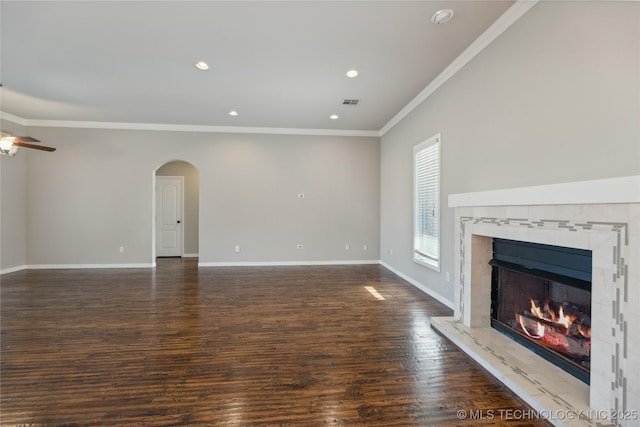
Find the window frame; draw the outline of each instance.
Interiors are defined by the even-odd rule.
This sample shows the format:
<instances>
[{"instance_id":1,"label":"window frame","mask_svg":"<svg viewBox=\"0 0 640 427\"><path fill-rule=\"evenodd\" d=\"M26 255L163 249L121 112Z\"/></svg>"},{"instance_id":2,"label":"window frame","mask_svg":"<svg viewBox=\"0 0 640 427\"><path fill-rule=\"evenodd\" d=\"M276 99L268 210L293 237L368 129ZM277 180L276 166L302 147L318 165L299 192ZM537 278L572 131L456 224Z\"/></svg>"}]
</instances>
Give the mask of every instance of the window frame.
<instances>
[{"instance_id":1,"label":"window frame","mask_svg":"<svg viewBox=\"0 0 640 427\"><path fill-rule=\"evenodd\" d=\"M441 134L438 133L413 147L413 205L412 242L412 257L414 262L440 273L441 247L441 203ZM435 146L437 146L437 175L437 198L436 202L437 218L437 257L430 257L419 254L419 248L417 242L424 234L422 229L420 230L417 223L419 215L418 178L418 156L425 150ZM422 234L418 234L419 230Z\"/></svg>"}]
</instances>

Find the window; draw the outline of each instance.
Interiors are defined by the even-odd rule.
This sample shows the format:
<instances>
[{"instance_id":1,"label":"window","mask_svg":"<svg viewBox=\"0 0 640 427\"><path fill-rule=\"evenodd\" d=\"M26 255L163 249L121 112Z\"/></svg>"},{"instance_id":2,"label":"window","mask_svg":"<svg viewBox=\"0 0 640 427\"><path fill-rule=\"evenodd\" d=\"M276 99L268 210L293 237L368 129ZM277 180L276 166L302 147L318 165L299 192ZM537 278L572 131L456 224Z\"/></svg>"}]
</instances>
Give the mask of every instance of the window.
<instances>
[{"instance_id":1,"label":"window","mask_svg":"<svg viewBox=\"0 0 640 427\"><path fill-rule=\"evenodd\" d=\"M413 255L414 261L437 271L440 271L440 241L439 237L440 221L440 133L414 147L414 246Z\"/></svg>"}]
</instances>

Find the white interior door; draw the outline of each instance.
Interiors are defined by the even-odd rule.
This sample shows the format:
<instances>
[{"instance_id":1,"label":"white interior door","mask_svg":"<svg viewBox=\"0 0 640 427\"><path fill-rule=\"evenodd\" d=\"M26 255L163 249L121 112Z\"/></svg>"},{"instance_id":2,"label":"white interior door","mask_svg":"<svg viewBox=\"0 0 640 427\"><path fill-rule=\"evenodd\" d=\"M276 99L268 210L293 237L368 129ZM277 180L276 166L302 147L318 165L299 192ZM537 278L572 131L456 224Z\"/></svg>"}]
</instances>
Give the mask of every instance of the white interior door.
<instances>
[{"instance_id":1,"label":"white interior door","mask_svg":"<svg viewBox=\"0 0 640 427\"><path fill-rule=\"evenodd\" d=\"M183 200L183 177L170 177L158 176L156 179L156 256L182 256L183 244L183 226L182 222Z\"/></svg>"}]
</instances>

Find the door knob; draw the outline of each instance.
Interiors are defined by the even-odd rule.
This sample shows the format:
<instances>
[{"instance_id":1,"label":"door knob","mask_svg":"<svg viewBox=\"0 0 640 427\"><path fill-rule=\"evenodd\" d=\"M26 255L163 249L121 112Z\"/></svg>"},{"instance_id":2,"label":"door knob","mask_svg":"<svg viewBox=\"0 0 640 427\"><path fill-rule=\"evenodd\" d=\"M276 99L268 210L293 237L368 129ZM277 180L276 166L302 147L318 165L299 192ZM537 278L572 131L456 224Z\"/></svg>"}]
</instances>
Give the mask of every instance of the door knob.
<instances>
[{"instance_id":1,"label":"door knob","mask_svg":"<svg viewBox=\"0 0 640 427\"><path fill-rule=\"evenodd\" d=\"M182 222L179 220L177 220L177 223L179 224Z\"/></svg>"}]
</instances>

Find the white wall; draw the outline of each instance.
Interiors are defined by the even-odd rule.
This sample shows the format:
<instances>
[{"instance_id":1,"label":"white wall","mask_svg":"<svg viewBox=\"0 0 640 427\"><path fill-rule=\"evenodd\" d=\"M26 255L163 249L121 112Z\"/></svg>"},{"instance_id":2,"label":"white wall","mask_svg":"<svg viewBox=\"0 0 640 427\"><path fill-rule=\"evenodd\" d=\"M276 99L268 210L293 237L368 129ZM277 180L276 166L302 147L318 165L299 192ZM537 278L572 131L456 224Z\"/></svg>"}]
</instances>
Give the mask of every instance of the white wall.
<instances>
[{"instance_id":1,"label":"white wall","mask_svg":"<svg viewBox=\"0 0 640 427\"><path fill-rule=\"evenodd\" d=\"M27 207L26 196L27 192L26 173L26 164L27 150L22 149L13 157L0 156L0 271L9 271L16 268L20 268L26 264L26 211ZM19 136L25 135L24 127L2 120L1 129Z\"/></svg>"},{"instance_id":2,"label":"white wall","mask_svg":"<svg viewBox=\"0 0 640 427\"><path fill-rule=\"evenodd\" d=\"M27 164L28 200L27 263L31 265L152 264L152 188L154 171L166 162L178 159L191 163L198 169L200 177L199 252L201 263L226 263L378 260L379 250L379 138L195 133L29 127L29 134L57 148L56 152L30 156ZM235 244L242 246L239 255L234 252ZM345 252L345 243L350 243L353 249ZM298 243L304 244L304 250L295 249ZM124 254L119 253L119 246L125 246ZM305 199L297 198L299 193L305 193ZM368 251L361 250L364 244L368 244Z\"/></svg>"},{"instance_id":3,"label":"white wall","mask_svg":"<svg viewBox=\"0 0 640 427\"><path fill-rule=\"evenodd\" d=\"M453 284L445 281L445 273L454 271L454 211L446 206L448 194L633 175L640 174L640 138L638 129L640 113L640 5L636 2L540 2L402 121L382 137L381 156L381 258L383 262L449 300L453 301ZM437 273L412 262L412 147L438 132L442 132L442 272Z\"/></svg>"}]
</instances>

